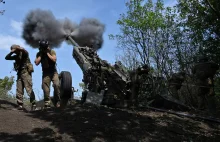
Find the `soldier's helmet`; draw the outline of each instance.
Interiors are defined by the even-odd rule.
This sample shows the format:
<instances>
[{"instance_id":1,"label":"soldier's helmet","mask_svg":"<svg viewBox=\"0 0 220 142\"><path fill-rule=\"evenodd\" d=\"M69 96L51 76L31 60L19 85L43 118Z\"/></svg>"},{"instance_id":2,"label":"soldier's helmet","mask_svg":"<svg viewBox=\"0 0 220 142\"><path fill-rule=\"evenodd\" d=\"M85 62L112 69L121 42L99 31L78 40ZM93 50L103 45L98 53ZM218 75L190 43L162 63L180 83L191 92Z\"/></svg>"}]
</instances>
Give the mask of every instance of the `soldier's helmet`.
<instances>
[{"instance_id":1,"label":"soldier's helmet","mask_svg":"<svg viewBox=\"0 0 220 142\"><path fill-rule=\"evenodd\" d=\"M42 48L47 48L49 45L49 41L45 40L40 40L39 43L39 47Z\"/></svg>"}]
</instances>

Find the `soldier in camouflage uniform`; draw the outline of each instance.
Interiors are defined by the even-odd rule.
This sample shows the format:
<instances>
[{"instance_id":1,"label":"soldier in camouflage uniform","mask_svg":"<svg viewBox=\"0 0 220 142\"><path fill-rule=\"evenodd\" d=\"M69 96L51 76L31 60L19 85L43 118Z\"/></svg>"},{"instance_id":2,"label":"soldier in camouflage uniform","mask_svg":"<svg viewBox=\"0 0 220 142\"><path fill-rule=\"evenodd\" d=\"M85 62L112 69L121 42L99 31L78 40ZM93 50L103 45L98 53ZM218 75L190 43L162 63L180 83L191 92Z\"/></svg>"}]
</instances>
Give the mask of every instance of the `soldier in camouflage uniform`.
<instances>
[{"instance_id":1,"label":"soldier in camouflage uniform","mask_svg":"<svg viewBox=\"0 0 220 142\"><path fill-rule=\"evenodd\" d=\"M200 56L197 64L193 67L192 72L196 77L196 84L199 88L198 89L198 107L201 109L205 109L207 106L211 107L211 110L215 109L215 103L214 98L215 94L214 89L214 81L213 79L216 72L219 68L219 67L216 63L209 61L209 59L205 56Z\"/></svg>"},{"instance_id":2,"label":"soldier in camouflage uniform","mask_svg":"<svg viewBox=\"0 0 220 142\"><path fill-rule=\"evenodd\" d=\"M33 66L30 61L29 54L26 50L18 45L12 45L11 47L11 51L10 53L6 55L5 59L8 60L15 60L14 67L15 71L17 72L16 91L17 104L18 104L20 109L21 108L23 107L23 101L24 89L25 87L26 91L30 98L30 101L32 105L32 109L35 109L36 107L35 95L33 90L32 87L33 86L32 79ZM16 55L13 55L14 54Z\"/></svg>"},{"instance_id":3,"label":"soldier in camouflage uniform","mask_svg":"<svg viewBox=\"0 0 220 142\"><path fill-rule=\"evenodd\" d=\"M170 93L174 98L179 100L180 98L178 90L182 87L182 84L185 79L186 75L184 72L181 72L177 73L173 73L171 77L168 81L169 85L169 89Z\"/></svg>"},{"instance_id":4,"label":"soldier in camouflage uniform","mask_svg":"<svg viewBox=\"0 0 220 142\"><path fill-rule=\"evenodd\" d=\"M49 108L50 106L50 89L51 81L53 82L54 94L54 98L56 106L56 107L60 107L60 97L59 80L58 73L56 67L56 60L57 60L56 56L56 52L49 47L49 42L47 41L40 41L39 44L40 48L38 49L40 50L37 54L36 56L35 63L38 66L41 62L42 68L42 74L43 72L42 79L42 87L44 94L44 98L45 108Z\"/></svg>"}]
</instances>

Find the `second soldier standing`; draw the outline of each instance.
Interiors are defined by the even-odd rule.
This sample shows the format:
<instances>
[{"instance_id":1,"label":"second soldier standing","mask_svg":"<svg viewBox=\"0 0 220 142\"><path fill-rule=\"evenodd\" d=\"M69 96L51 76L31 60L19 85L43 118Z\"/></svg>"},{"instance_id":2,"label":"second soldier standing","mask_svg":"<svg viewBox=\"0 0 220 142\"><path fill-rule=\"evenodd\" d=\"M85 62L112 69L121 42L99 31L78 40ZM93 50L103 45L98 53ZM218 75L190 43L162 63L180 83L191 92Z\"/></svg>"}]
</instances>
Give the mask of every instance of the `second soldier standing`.
<instances>
[{"instance_id":1,"label":"second soldier standing","mask_svg":"<svg viewBox=\"0 0 220 142\"><path fill-rule=\"evenodd\" d=\"M58 73L56 67L56 63L57 59L56 56L56 52L49 47L49 42L44 40L40 41L39 42L39 51L36 56L35 63L38 66L41 62L42 68L42 87L44 94L44 98L45 108L51 107L50 106L50 88L51 82L53 82L54 94L54 98L56 106L56 107L60 107L60 97L59 80Z\"/></svg>"}]
</instances>

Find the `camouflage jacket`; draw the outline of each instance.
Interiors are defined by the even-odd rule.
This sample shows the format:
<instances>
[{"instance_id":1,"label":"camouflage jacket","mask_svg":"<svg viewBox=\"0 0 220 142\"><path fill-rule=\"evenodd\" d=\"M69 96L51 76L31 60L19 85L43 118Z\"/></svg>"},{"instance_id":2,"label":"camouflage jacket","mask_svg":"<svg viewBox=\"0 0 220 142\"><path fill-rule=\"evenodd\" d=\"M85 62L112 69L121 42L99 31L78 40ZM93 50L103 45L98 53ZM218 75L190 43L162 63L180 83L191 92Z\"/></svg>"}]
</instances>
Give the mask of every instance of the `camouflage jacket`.
<instances>
[{"instance_id":1,"label":"camouflage jacket","mask_svg":"<svg viewBox=\"0 0 220 142\"><path fill-rule=\"evenodd\" d=\"M27 69L27 63L31 63L28 52L26 51L20 51L19 54L14 55L12 56L13 53L10 53L6 55L5 59L8 60L15 60L14 65L14 69L17 73L17 75L18 75L28 72Z\"/></svg>"}]
</instances>

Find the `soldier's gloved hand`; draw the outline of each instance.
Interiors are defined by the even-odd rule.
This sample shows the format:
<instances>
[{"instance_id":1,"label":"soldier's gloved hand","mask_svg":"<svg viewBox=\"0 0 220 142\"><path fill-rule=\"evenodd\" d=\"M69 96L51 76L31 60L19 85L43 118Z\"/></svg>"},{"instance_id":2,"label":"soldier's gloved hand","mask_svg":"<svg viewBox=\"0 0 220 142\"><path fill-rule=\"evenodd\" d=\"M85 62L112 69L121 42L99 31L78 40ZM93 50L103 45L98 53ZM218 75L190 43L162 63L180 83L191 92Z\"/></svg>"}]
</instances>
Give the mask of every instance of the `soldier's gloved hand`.
<instances>
[{"instance_id":1,"label":"soldier's gloved hand","mask_svg":"<svg viewBox=\"0 0 220 142\"><path fill-rule=\"evenodd\" d=\"M46 51L48 54L50 51L50 49L48 47Z\"/></svg>"}]
</instances>

